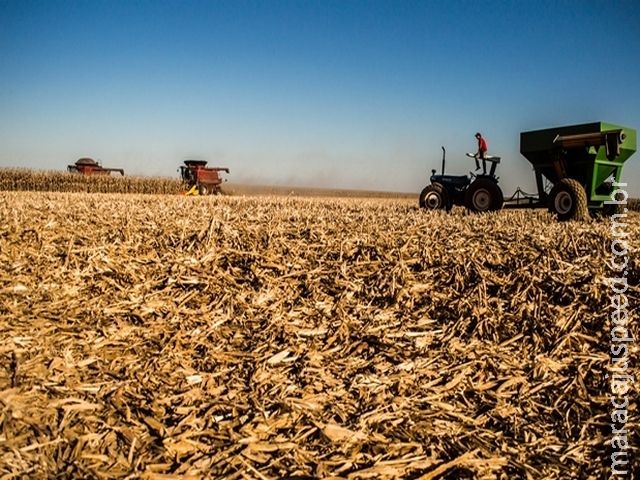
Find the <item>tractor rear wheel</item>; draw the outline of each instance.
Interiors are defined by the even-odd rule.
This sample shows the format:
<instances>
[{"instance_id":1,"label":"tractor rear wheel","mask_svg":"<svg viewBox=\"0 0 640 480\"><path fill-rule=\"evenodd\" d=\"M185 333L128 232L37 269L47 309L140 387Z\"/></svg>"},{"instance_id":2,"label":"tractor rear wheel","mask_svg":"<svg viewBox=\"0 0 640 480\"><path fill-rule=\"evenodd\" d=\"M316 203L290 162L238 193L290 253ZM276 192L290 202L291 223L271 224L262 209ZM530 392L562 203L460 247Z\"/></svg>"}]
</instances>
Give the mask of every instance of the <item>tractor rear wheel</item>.
<instances>
[{"instance_id":1,"label":"tractor rear wheel","mask_svg":"<svg viewBox=\"0 0 640 480\"><path fill-rule=\"evenodd\" d=\"M483 212L496 211L502 208L504 201L503 193L495 181L488 178L480 178L476 179L468 188L465 194L465 206L473 212Z\"/></svg>"},{"instance_id":2,"label":"tractor rear wheel","mask_svg":"<svg viewBox=\"0 0 640 480\"><path fill-rule=\"evenodd\" d=\"M440 183L433 183L424 188L421 193L419 199L419 204L421 208L433 210L443 209L450 210L450 206L447 191Z\"/></svg>"},{"instance_id":3,"label":"tractor rear wheel","mask_svg":"<svg viewBox=\"0 0 640 480\"><path fill-rule=\"evenodd\" d=\"M559 221L576 220L585 220L589 218L586 192L582 185L575 179L568 178L564 178L555 184L550 193L549 211L556 214Z\"/></svg>"}]
</instances>

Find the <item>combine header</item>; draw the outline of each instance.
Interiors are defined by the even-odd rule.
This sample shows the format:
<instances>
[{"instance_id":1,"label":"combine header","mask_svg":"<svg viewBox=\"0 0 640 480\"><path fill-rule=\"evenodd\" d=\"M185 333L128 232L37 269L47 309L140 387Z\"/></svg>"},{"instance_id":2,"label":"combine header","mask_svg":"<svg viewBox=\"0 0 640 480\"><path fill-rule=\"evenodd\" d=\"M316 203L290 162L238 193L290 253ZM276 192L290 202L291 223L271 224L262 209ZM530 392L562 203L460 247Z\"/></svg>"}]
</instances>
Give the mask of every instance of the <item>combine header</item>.
<instances>
[{"instance_id":1,"label":"combine header","mask_svg":"<svg viewBox=\"0 0 640 480\"><path fill-rule=\"evenodd\" d=\"M118 172L124 177L124 169L106 168L102 167L100 164L91 158L84 157L77 160L74 165L68 165L67 170L71 173L79 173L83 175L110 175L111 172Z\"/></svg>"},{"instance_id":2,"label":"combine header","mask_svg":"<svg viewBox=\"0 0 640 480\"><path fill-rule=\"evenodd\" d=\"M420 194L420 206L427 209L450 209L454 205L463 205L470 210L478 212L498 210L502 208L546 208L560 220L578 220L587 218L590 214L609 214L615 211L616 204L608 203L616 188L614 184L620 182L623 164L636 151L636 130L602 122L589 123L524 132L520 134L520 153L533 165L538 193L534 195L524 194L519 190L511 197L505 200L499 187L495 169L500 161L500 157L487 157L486 161L492 163L488 173L485 162L481 175L445 175L444 147L441 175L432 170L431 183Z\"/></svg>"},{"instance_id":3,"label":"combine header","mask_svg":"<svg viewBox=\"0 0 640 480\"><path fill-rule=\"evenodd\" d=\"M200 160L185 160L184 166L180 166L179 170L182 179L188 189L185 195L208 195L220 193L223 180L218 173L223 172L229 173L229 169L220 167L206 167L208 161Z\"/></svg>"}]
</instances>

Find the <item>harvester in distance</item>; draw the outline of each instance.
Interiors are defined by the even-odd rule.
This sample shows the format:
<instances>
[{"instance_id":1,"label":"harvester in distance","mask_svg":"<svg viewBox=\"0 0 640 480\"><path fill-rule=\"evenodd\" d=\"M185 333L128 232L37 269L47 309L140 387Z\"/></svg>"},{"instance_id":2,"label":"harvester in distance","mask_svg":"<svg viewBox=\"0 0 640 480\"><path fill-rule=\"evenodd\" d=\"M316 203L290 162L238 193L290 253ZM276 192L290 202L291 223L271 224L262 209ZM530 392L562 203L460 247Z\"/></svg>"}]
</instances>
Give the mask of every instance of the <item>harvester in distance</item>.
<instances>
[{"instance_id":1,"label":"harvester in distance","mask_svg":"<svg viewBox=\"0 0 640 480\"><path fill-rule=\"evenodd\" d=\"M185 160L184 165L179 167L179 171L182 179L188 189L185 195L209 195L221 193L221 185L223 180L220 176L219 172L224 172L229 173L229 169L224 167L206 167L208 161L200 160Z\"/></svg>"},{"instance_id":2,"label":"harvester in distance","mask_svg":"<svg viewBox=\"0 0 640 480\"><path fill-rule=\"evenodd\" d=\"M91 158L84 157L79 159L72 165L68 165L67 170L71 173L78 173L84 175L110 175L111 172L118 172L124 177L124 169L108 168L104 168L96 161Z\"/></svg>"}]
</instances>

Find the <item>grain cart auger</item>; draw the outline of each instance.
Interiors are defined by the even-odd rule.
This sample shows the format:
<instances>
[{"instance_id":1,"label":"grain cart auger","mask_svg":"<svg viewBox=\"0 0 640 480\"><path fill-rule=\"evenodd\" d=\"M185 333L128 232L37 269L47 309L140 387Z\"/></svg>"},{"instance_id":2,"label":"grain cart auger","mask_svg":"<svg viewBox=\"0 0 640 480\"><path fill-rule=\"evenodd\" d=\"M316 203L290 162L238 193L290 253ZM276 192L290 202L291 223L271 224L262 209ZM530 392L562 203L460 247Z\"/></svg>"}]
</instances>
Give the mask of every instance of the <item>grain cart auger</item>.
<instances>
[{"instance_id":1,"label":"grain cart auger","mask_svg":"<svg viewBox=\"0 0 640 480\"><path fill-rule=\"evenodd\" d=\"M449 211L455 205L462 205L474 212L483 212L499 210L503 205L503 194L499 186L496 171L497 166L500 162L500 157L488 156L482 161L483 172L479 174L470 173L469 175L445 175L445 162L446 152L445 148L441 146L443 153L441 174L436 174L435 168L430 178L431 184L425 187L420 194L419 201L420 207L428 209L442 209ZM487 173L487 163L491 164ZM466 154L470 157L475 157L470 153Z\"/></svg>"},{"instance_id":2,"label":"grain cart auger","mask_svg":"<svg viewBox=\"0 0 640 480\"><path fill-rule=\"evenodd\" d=\"M221 167L206 167L208 161L200 160L185 160L184 166L180 166L179 170L182 180L186 186L187 190L186 195L206 195L217 194L221 192L221 185L223 181L218 172L224 172L229 173L229 169Z\"/></svg>"},{"instance_id":3,"label":"grain cart auger","mask_svg":"<svg viewBox=\"0 0 640 480\"><path fill-rule=\"evenodd\" d=\"M620 181L623 164L636 151L636 130L602 122L591 123L524 132L520 136L520 152L533 166L538 194L518 199L511 198L506 201L505 208L546 208L557 215L558 220L584 219L588 217L589 211L593 214L601 213L608 214L615 208L615 204L604 204L610 199L615 188L613 184Z\"/></svg>"}]
</instances>

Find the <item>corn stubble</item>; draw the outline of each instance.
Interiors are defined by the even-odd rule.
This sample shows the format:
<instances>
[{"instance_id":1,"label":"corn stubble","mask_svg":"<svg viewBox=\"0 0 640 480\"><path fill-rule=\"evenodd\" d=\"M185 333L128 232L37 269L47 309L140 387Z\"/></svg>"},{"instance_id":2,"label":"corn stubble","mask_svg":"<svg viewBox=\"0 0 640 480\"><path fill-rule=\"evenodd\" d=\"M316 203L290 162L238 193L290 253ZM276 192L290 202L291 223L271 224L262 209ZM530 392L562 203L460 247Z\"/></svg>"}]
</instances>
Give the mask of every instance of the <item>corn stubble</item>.
<instances>
[{"instance_id":1,"label":"corn stubble","mask_svg":"<svg viewBox=\"0 0 640 480\"><path fill-rule=\"evenodd\" d=\"M607 473L610 404L605 373L609 363L609 292L602 280L611 275L604 262L612 237L607 222L557 223L544 211L505 211L485 216L418 211L413 202L389 200L209 197L205 198L0 192L0 446L0 477L178 478L182 476L225 478L479 478L601 478ZM638 301L638 262L632 257L629 272L631 316L636 317ZM637 249L637 213L628 226L630 243ZM628 430L638 429L633 417Z\"/></svg>"}]
</instances>

